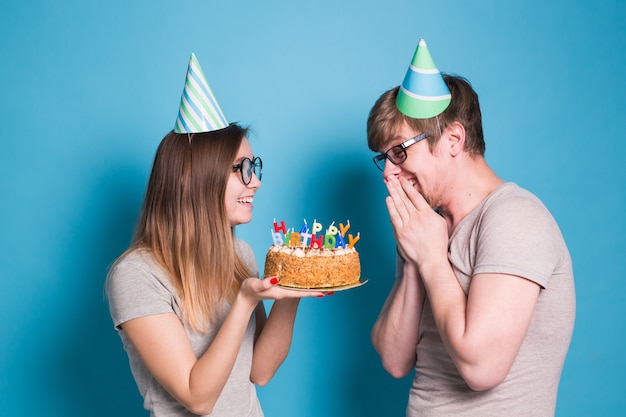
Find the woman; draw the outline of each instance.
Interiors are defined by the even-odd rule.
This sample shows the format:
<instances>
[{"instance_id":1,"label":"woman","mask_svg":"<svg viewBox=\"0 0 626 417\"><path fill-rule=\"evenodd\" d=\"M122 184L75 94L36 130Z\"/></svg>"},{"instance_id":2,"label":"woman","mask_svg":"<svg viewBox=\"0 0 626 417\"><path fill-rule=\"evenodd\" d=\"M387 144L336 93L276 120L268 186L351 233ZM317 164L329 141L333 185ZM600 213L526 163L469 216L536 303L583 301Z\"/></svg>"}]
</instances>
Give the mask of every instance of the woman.
<instances>
[{"instance_id":1,"label":"woman","mask_svg":"<svg viewBox=\"0 0 626 417\"><path fill-rule=\"evenodd\" d=\"M277 286L278 278L259 279L257 266L250 245L234 237L234 227L252 220L252 200L260 185L262 162L253 156L246 129L231 123L225 128L203 133L183 134L171 132L163 139L156 154L140 218L132 245L114 264L107 279L107 291L112 317L129 357L131 369L144 400L144 406L154 417L203 415L222 416L263 416L254 385L266 385L288 354L298 304L301 297L323 296L323 293L290 291ZM275 299L268 319L262 300Z\"/></svg>"}]
</instances>

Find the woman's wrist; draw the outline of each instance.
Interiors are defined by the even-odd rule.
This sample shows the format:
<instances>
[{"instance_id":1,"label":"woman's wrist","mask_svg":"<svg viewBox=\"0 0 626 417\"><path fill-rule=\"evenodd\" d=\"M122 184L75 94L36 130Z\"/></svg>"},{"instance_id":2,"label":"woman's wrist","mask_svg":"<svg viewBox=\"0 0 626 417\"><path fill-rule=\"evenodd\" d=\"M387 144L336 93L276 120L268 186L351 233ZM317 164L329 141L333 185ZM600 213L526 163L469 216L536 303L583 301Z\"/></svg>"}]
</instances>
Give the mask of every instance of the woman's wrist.
<instances>
[{"instance_id":1,"label":"woman's wrist","mask_svg":"<svg viewBox=\"0 0 626 417\"><path fill-rule=\"evenodd\" d=\"M258 300L254 297L249 297L251 296L246 295L244 291L240 290L237 294L232 306L232 308L236 308L236 306L240 306L245 309L249 310L250 314L254 311L260 300Z\"/></svg>"}]
</instances>

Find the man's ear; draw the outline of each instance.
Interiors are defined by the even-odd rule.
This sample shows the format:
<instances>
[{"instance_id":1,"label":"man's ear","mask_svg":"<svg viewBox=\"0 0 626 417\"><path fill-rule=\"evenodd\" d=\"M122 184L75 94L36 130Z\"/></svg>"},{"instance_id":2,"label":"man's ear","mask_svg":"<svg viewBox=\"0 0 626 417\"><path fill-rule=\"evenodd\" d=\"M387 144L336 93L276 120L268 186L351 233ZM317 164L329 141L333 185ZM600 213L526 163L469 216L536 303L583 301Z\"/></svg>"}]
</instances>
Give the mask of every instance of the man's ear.
<instances>
[{"instance_id":1,"label":"man's ear","mask_svg":"<svg viewBox=\"0 0 626 417\"><path fill-rule=\"evenodd\" d=\"M455 121L448 125L445 129L447 142L451 156L457 156L463 151L465 142L465 130L463 125L457 121Z\"/></svg>"}]
</instances>

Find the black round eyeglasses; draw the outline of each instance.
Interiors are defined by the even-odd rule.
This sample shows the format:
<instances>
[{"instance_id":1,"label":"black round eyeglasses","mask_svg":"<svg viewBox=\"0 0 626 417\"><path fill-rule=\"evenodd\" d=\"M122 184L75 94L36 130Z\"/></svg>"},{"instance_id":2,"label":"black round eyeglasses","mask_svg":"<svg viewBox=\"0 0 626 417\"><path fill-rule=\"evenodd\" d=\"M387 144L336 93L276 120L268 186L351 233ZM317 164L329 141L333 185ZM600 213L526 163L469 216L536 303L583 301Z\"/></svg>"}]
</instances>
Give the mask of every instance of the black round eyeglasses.
<instances>
[{"instance_id":1,"label":"black round eyeglasses","mask_svg":"<svg viewBox=\"0 0 626 417\"><path fill-rule=\"evenodd\" d=\"M383 171L385 166L386 160L390 160L393 164L398 165L402 164L407 158L406 149L411 146L420 141L427 138L429 135L425 133L420 134L400 144L390 148L385 152L380 154L373 157L373 161L377 168L381 171Z\"/></svg>"},{"instance_id":2,"label":"black round eyeglasses","mask_svg":"<svg viewBox=\"0 0 626 417\"><path fill-rule=\"evenodd\" d=\"M253 173L261 182L262 172L262 161L260 157L256 157L253 159L246 157L240 163L232 166L233 171L239 171L241 175L241 179L244 185L249 185L252 179Z\"/></svg>"}]
</instances>

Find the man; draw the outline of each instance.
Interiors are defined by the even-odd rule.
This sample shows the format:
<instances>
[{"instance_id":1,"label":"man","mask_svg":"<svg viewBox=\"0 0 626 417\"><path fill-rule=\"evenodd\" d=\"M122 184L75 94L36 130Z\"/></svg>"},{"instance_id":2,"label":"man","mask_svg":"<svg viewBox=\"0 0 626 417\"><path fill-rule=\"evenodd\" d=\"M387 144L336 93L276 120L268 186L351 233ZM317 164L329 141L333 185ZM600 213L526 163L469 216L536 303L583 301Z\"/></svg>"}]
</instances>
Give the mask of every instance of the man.
<instances>
[{"instance_id":1,"label":"man","mask_svg":"<svg viewBox=\"0 0 626 417\"><path fill-rule=\"evenodd\" d=\"M384 93L373 106L368 119L368 146L378 154L373 160L381 170L389 193L386 201L397 244L396 280L372 331L372 342L381 357L384 368L394 377L402 377L415 370L406 416L554 416L559 380L573 330L575 315L575 294L571 258L558 226L544 205L531 193L498 177L485 161L481 114L477 95L464 78L440 74L435 67L425 42L421 40L402 85Z\"/></svg>"}]
</instances>

